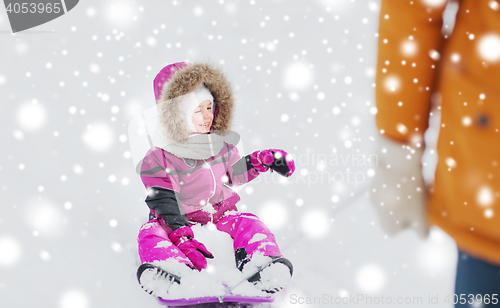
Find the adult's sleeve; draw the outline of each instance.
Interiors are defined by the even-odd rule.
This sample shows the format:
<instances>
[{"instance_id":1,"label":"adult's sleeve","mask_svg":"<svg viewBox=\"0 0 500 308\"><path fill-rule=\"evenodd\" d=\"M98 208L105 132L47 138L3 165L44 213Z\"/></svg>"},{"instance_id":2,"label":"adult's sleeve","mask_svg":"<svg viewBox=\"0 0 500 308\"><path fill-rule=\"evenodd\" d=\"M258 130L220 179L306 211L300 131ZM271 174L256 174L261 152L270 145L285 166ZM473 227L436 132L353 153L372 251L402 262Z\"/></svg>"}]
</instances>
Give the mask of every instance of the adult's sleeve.
<instances>
[{"instance_id":1,"label":"adult's sleeve","mask_svg":"<svg viewBox=\"0 0 500 308\"><path fill-rule=\"evenodd\" d=\"M168 162L164 155L162 150L158 148L154 148L149 150L142 162L141 169L141 178L148 192L146 203L156 218L161 218L168 228L167 232L172 231L184 226L188 226L189 224L180 205L178 196L180 188L176 174L171 162Z\"/></svg>"},{"instance_id":2,"label":"adult's sleeve","mask_svg":"<svg viewBox=\"0 0 500 308\"><path fill-rule=\"evenodd\" d=\"M379 131L386 136L406 143L416 134L423 135L428 126L428 120L431 104L431 96L436 85L439 55L444 40L441 32L443 21L442 15L447 1L440 1L439 5L428 5L433 1L417 0L382 0L379 21L377 66L376 75L376 105L377 109L376 122Z\"/></svg>"}]
</instances>

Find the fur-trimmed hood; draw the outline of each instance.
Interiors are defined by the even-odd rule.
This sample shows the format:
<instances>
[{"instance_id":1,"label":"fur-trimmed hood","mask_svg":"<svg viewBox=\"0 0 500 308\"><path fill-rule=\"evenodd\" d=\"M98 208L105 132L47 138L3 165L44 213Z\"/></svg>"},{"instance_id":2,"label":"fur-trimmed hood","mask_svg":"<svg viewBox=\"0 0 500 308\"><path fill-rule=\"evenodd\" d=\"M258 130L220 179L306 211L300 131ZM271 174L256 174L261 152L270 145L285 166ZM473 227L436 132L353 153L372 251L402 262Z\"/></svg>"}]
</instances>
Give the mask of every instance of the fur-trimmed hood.
<instances>
[{"instance_id":1,"label":"fur-trimmed hood","mask_svg":"<svg viewBox=\"0 0 500 308\"><path fill-rule=\"evenodd\" d=\"M203 85L210 91L214 99L215 108L212 129L219 131L226 131L230 129L232 122L234 100L232 88L221 69L210 63L196 63L192 64L180 63L176 63L163 68L158 74L155 79L154 85L159 115L159 123L165 136L173 142L178 142L186 139L192 134L189 130L181 107L186 96L185 95L195 90L199 87Z\"/></svg>"}]
</instances>

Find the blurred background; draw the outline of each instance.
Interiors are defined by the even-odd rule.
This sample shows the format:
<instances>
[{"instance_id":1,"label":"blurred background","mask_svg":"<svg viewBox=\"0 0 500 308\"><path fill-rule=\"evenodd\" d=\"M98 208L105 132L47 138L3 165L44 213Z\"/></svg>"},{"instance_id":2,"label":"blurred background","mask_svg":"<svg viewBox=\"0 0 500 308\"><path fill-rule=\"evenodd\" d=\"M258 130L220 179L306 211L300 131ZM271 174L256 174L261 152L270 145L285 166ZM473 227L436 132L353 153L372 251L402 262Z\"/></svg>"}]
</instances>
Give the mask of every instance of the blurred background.
<instances>
[{"instance_id":1,"label":"blurred background","mask_svg":"<svg viewBox=\"0 0 500 308\"><path fill-rule=\"evenodd\" d=\"M62 17L24 32L12 35L6 11L0 9L0 118L2 127L0 165L0 301L1 307L51 307L70 308L111 307L158 307L158 302L139 287L135 274L139 264L136 239L140 225L148 219L145 189L134 169L127 127L134 117L155 105L152 83L157 72L167 64L182 61L211 61L221 66L234 86L237 99L233 129L240 134L246 155L258 149L280 148L294 155L297 169L293 176L285 180L275 173L262 175L241 189L239 209L257 214L275 234L283 252L295 265L294 277L288 288L279 294L273 307L318 307L324 304L300 304L292 298L333 298L366 296L392 298L394 306L413 306L452 307L444 298L453 292L457 248L453 241L439 229L433 229L427 242L408 231L389 239L380 229L367 193L377 160L372 148L377 133L374 123L374 83L379 1L342 0L288 1L244 0L174 1L84 0ZM426 178L431 181L436 157L433 149L439 118L435 113L427 136L429 147L425 158ZM368 307L380 305L359 301L356 306ZM394 304L399 297L407 304Z\"/></svg>"}]
</instances>

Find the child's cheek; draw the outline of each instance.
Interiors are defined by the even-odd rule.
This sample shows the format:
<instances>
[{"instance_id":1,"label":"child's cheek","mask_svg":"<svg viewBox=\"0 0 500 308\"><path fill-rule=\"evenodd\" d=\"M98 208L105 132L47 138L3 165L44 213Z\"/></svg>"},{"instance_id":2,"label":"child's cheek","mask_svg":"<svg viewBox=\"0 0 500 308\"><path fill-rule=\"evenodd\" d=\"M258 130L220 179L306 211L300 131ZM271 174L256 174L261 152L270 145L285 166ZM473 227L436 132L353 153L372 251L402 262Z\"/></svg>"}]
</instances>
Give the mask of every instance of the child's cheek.
<instances>
[{"instance_id":1,"label":"child's cheek","mask_svg":"<svg viewBox=\"0 0 500 308\"><path fill-rule=\"evenodd\" d=\"M196 128L199 123L199 118L197 114L195 114L197 113L193 114L192 119L193 124Z\"/></svg>"}]
</instances>

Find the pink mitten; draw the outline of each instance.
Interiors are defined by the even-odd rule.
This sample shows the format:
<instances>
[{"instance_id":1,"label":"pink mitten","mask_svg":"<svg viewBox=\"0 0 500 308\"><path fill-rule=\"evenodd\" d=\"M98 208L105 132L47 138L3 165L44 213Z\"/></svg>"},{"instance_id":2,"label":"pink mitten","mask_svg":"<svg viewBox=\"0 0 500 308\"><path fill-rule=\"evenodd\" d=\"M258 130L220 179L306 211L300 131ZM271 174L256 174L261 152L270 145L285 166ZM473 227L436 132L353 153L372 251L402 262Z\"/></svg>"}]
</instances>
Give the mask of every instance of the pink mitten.
<instances>
[{"instance_id":1,"label":"pink mitten","mask_svg":"<svg viewBox=\"0 0 500 308\"><path fill-rule=\"evenodd\" d=\"M185 254L196 268L200 271L207 267L207 263L206 258L212 259L213 255L209 252L203 244L197 241L193 238L194 236L192 229L188 226L182 227L170 233L169 237L172 242Z\"/></svg>"},{"instance_id":2,"label":"pink mitten","mask_svg":"<svg viewBox=\"0 0 500 308\"><path fill-rule=\"evenodd\" d=\"M284 151L279 149L269 149L267 150L257 151L251 154L251 161L252 165L257 171L261 172L265 172L270 168L275 171L279 174L283 176L288 177L292 175L295 169L295 165L293 160L290 155Z\"/></svg>"}]
</instances>

